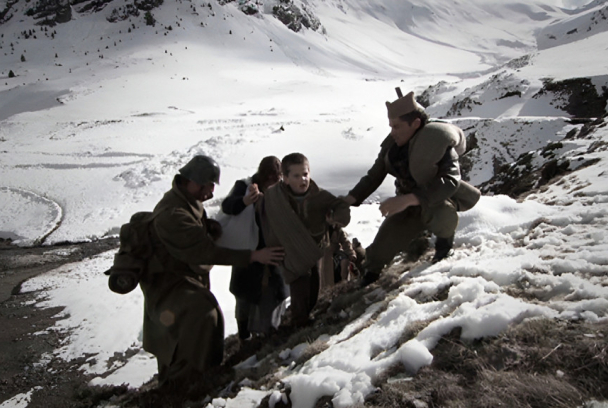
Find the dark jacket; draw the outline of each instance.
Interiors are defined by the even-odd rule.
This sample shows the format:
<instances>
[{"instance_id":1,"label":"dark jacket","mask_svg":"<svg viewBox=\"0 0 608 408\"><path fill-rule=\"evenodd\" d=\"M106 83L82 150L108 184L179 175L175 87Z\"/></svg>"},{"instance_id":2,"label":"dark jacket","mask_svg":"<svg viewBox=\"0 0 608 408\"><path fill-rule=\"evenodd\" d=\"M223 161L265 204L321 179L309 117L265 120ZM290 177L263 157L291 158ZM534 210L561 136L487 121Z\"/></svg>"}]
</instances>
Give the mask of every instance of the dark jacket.
<instances>
[{"instance_id":1,"label":"dark jacket","mask_svg":"<svg viewBox=\"0 0 608 408\"><path fill-rule=\"evenodd\" d=\"M262 295L262 286L265 266L259 263L253 262L246 267L238 266L233 266L229 289L232 294L239 298L252 303L257 303ZM250 184L255 181L255 175L252 179L238 180L235 184L229 195L222 202L222 211L228 215L239 215L246 207L243 198L247 193L247 190ZM276 297L281 300L286 298L284 287L281 276L276 267L269 265L269 286L276 289ZM258 236L258 243L257 250L266 247L261 227ZM259 216L256 211L255 218L256 225L260 226Z\"/></svg>"},{"instance_id":2,"label":"dark jacket","mask_svg":"<svg viewBox=\"0 0 608 408\"><path fill-rule=\"evenodd\" d=\"M234 250L217 247L207 233L206 214L202 204L195 200L189 200L179 187L176 176L171 190L167 192L154 209L156 215L150 233L155 253L148 263L147 270L140 282L144 297L144 311L143 344L145 350L155 355L160 365L170 365L176 347L181 344L181 353L188 353L183 344L194 344L184 340L187 336L193 336L193 328L208 311L215 309L221 317L221 311L214 296L209 290L208 265L248 265L252 252L248 250ZM201 349L207 350L221 362L223 346L223 319L218 325L213 344L198 344L196 350L192 350L192 355L201 355ZM196 367L201 371L208 367ZM167 321L167 315L174 317Z\"/></svg>"},{"instance_id":3,"label":"dark jacket","mask_svg":"<svg viewBox=\"0 0 608 408\"><path fill-rule=\"evenodd\" d=\"M458 159L460 154L464 153L466 143L462 131L457 127L448 123L432 122L427 124L421 129L403 146L398 147L390 135L382 142L380 151L375 162L368 172L348 194L356 199L355 205L359 205L382 184L388 173L395 177L396 195L402 195L412 193L418 197L423 207L430 208L442 204L446 199L451 199L456 206L457 210L462 211L472 208L479 199L480 193L477 189L461 179Z\"/></svg>"}]
</instances>

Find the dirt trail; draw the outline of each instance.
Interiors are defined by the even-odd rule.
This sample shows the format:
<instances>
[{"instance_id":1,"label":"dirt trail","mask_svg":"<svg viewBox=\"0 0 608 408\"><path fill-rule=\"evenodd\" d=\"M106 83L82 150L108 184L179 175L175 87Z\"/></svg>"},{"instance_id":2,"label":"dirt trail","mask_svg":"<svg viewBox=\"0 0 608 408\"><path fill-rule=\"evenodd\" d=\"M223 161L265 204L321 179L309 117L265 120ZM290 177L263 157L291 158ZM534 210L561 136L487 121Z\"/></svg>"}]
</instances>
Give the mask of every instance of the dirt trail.
<instances>
[{"instance_id":1,"label":"dirt trail","mask_svg":"<svg viewBox=\"0 0 608 408\"><path fill-rule=\"evenodd\" d=\"M36 293L21 293L21 284L29 278L47 272L64 264L81 261L93 255L119 247L118 240L114 238L94 242L22 248L0 241L0 328L0 403L20 394L29 392L36 387L40 387L34 394L28 408L80 407L87 405L78 403L77 394L84 391L88 379L77 370L80 365L78 361L65 362L52 356L52 352L60 346L61 334L46 330L55 324L56 316L62 308L39 309L35 306ZM74 401L66 404L66 396L75 396Z\"/></svg>"}]
</instances>

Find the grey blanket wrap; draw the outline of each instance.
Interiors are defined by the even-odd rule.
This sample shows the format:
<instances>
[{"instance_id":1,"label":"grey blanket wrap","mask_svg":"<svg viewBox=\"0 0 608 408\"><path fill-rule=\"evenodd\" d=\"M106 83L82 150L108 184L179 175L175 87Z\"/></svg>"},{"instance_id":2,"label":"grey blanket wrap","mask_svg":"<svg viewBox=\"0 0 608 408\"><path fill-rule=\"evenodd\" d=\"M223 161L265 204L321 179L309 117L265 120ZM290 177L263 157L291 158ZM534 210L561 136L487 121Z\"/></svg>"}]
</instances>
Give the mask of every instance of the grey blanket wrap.
<instances>
[{"instance_id":1,"label":"grey blanket wrap","mask_svg":"<svg viewBox=\"0 0 608 408\"><path fill-rule=\"evenodd\" d=\"M311 237L309 232L291 207L287 198L281 190L278 185L268 188L264 196L264 205L269 225L273 233L285 251L285 255L281 269L284 281L289 284L298 278L309 273L312 267L316 265L319 260L323 255L323 252Z\"/></svg>"}]
</instances>

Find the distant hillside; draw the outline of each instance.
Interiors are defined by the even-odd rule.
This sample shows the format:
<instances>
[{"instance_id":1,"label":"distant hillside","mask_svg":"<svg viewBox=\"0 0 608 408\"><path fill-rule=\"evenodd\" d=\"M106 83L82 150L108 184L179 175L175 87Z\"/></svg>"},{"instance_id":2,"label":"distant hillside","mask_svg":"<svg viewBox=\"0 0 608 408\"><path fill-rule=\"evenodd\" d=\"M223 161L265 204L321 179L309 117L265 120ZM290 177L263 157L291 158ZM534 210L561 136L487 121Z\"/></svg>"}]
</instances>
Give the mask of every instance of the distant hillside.
<instances>
[{"instance_id":1,"label":"distant hillside","mask_svg":"<svg viewBox=\"0 0 608 408\"><path fill-rule=\"evenodd\" d=\"M345 14L362 22L358 36L349 37L349 43L356 44L371 36L366 25L370 22L383 33L388 45L393 43L392 36L399 36L402 42L439 45L473 53L489 64L504 62L536 49L536 34L555 21L570 17L571 11L558 7L561 1L555 0L502 3L495 4L477 0L450 4L437 0L428 1L414 0L373 0L369 1L349 0L335 1L303 0L223 0L166 2L162 0L135 0L131 2L116 0L78 0L71 2L64 0L5 0L0 5L0 31L3 35L0 45L4 51L21 52L17 42L33 39L62 37L69 33L71 24L76 21L89 21L92 36L109 36L117 39L135 30L142 30L168 35L174 30L208 26L211 19L231 19L237 10L254 19L275 19L291 31L300 32L304 30L317 31L331 39ZM555 37L553 31L549 30L538 37L542 40ZM563 24L564 28L580 24L573 21ZM408 58L415 58L415 54L409 54Z\"/></svg>"},{"instance_id":2,"label":"distant hillside","mask_svg":"<svg viewBox=\"0 0 608 408\"><path fill-rule=\"evenodd\" d=\"M477 77L464 77L458 82L440 82L429 87L420 95L420 102L429 107L433 115L446 118L465 117L477 117L490 118L520 116L566 116L582 118L596 118L605 114L608 97L608 74L597 65L605 56L605 44L608 39L608 4L595 2L579 10L569 12L570 16L557 20L550 21L536 34L538 49L502 64Z\"/></svg>"}]
</instances>

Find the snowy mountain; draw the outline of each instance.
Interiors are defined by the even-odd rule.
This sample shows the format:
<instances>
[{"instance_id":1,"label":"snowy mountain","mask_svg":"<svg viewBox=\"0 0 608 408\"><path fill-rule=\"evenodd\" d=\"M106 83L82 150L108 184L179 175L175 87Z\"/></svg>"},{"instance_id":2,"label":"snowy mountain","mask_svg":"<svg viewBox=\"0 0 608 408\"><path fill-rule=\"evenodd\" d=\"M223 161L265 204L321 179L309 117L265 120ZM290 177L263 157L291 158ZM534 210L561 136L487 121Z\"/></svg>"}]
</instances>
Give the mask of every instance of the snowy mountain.
<instances>
[{"instance_id":1,"label":"snowy mountain","mask_svg":"<svg viewBox=\"0 0 608 408\"><path fill-rule=\"evenodd\" d=\"M608 232L607 132L608 70L608 6L605 1L427 0L134 1L35 2L0 0L0 238L22 246L98 240L115 235L133 212L151 209L170 185L174 173L196 153L210 154L222 165L222 180L206 209L213 215L235 180L251 175L262 157L300 151L309 157L315 182L337 195L346 193L370 167L388 130L384 102L396 99L394 87L413 91L432 116L457 123L467 134L468 149L461 159L464 176L486 193L476 208L462 214L453 258L431 266L425 253L418 262L398 257L379 284L363 291L347 284L318 306L318 318L324 324L307 333L292 333L235 366L236 376L200 405L218 407L293 406L396 406L387 395L399 388L402 406L455 406L459 398L473 406L462 384L474 384L466 391L478 395L503 390L496 398L509 406L526 406L501 381L534 359L533 373L515 388L534 383L548 394L539 406L580 406L592 399L608 399L605 341L608 306ZM50 369L52 360L75 361L94 387L124 384L137 389L156 373L155 359L141 350L141 293L122 296L109 292L103 272L113 262L111 251L30 279L21 285L21 292L35 297L40 308L66 307L54 328L37 332L38 337L61 331L66 339L52 354L23 369L31 372ZM393 194L392 180L386 180L372 198L354 212L347 233L368 245L382 220L377 203ZM228 291L229 268L215 267L212 286L225 314L227 336L235 332L234 300ZM470 364L450 372L446 367L458 356L485 355L480 344L498 347L486 360L491 369L469 377ZM31 388L8 395L0 407L38 405L51 388L31 381ZM533 338L539 356L525 353L521 330L539 323L545 331ZM586 348L589 361L572 351L573 343ZM577 327L575 340L557 335ZM605 385L594 388L591 378Z\"/></svg>"}]
</instances>

